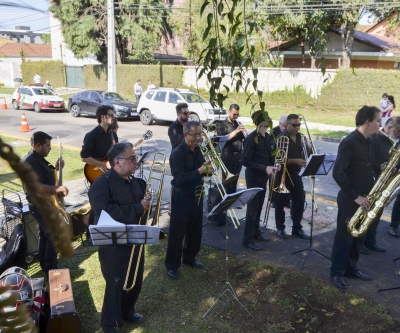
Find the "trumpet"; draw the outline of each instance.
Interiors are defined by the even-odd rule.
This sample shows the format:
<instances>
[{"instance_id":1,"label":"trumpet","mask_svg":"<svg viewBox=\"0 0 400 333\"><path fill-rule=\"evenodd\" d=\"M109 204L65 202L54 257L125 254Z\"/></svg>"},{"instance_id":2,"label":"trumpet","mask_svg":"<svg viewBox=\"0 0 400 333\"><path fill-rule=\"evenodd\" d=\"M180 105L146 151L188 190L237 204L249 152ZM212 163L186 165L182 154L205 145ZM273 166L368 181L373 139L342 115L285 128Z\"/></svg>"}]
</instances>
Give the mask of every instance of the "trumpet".
<instances>
[{"instance_id":1,"label":"trumpet","mask_svg":"<svg viewBox=\"0 0 400 333\"><path fill-rule=\"evenodd\" d=\"M310 149L312 154L317 154L317 151L314 145L307 125L305 117L301 114L299 114L300 120L302 120L304 123L307 133L307 138L306 136L302 134L301 139L303 151L304 159L307 160L309 156L307 148ZM310 186L310 190L312 194L314 191L314 186L310 176L308 176ZM313 208L316 213L318 209L318 208L316 200L314 200L314 204Z\"/></svg>"},{"instance_id":2,"label":"trumpet","mask_svg":"<svg viewBox=\"0 0 400 333\"><path fill-rule=\"evenodd\" d=\"M139 223L141 225L148 225L154 200L156 200L155 208L151 225L154 226L159 224L159 217L161 209L164 178L166 170L165 165L166 155L160 152L156 152L153 158L153 162L150 168L150 172L146 184L146 189L145 198L149 196L150 206L145 215L140 218ZM143 250L144 244L133 245L123 288L124 291L128 291L132 290L135 284ZM128 287L129 278L136 247L139 247L138 261L135 268L131 286ZM162 231L160 231L160 239L166 238L166 234ZM155 173L160 173L159 177L155 176Z\"/></svg>"},{"instance_id":3,"label":"trumpet","mask_svg":"<svg viewBox=\"0 0 400 333\"><path fill-rule=\"evenodd\" d=\"M238 125L239 126L243 126L244 130L245 131L242 131L243 134L245 138L248 136L248 133L243 124L237 120L236 121Z\"/></svg>"}]
</instances>

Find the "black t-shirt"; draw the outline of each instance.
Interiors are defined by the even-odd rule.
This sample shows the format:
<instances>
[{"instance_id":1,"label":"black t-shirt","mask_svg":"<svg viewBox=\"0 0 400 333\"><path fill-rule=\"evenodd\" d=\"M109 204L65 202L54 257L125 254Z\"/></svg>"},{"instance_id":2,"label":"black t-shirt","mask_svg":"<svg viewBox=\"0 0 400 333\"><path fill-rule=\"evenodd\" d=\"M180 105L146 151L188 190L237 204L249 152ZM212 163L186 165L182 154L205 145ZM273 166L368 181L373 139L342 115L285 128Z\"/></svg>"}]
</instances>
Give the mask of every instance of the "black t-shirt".
<instances>
[{"instance_id":1,"label":"black t-shirt","mask_svg":"<svg viewBox=\"0 0 400 333\"><path fill-rule=\"evenodd\" d=\"M222 153L227 152L231 153L232 152L242 152L242 143L244 139L244 136L242 132L239 132L230 140L226 142L223 149L222 148ZM235 120L232 124L229 121L227 117L225 120L218 125L217 130L218 136L221 136L228 135L235 130L236 130L239 125Z\"/></svg>"},{"instance_id":2,"label":"black t-shirt","mask_svg":"<svg viewBox=\"0 0 400 333\"><path fill-rule=\"evenodd\" d=\"M176 147L184 140L183 129L183 125L177 120L176 120L169 126L168 133L172 147L171 151Z\"/></svg>"},{"instance_id":3,"label":"black t-shirt","mask_svg":"<svg viewBox=\"0 0 400 333\"><path fill-rule=\"evenodd\" d=\"M27 163L31 165L31 166L38 176L39 183L46 185L55 186L55 180L53 174L54 166L43 157L32 149L31 149L25 157L21 160ZM25 186L24 189L27 199L30 204L33 204L30 199L30 195L26 191Z\"/></svg>"},{"instance_id":4,"label":"black t-shirt","mask_svg":"<svg viewBox=\"0 0 400 333\"><path fill-rule=\"evenodd\" d=\"M296 138L296 142L293 141L290 136L287 130L285 130L277 137L285 136L289 138L289 143L288 150L287 159L305 159L303 151L302 142L300 133L297 133ZM301 168L299 165L295 164L290 164L292 165L287 165L287 169L289 173L296 173L300 172Z\"/></svg>"},{"instance_id":5,"label":"black t-shirt","mask_svg":"<svg viewBox=\"0 0 400 333\"><path fill-rule=\"evenodd\" d=\"M104 159L108 151L113 143L113 139L117 144L118 140L118 137L116 133L110 129L105 133L104 129L99 125L85 135L83 144L82 149L80 154L81 158L87 158L91 157L95 159Z\"/></svg>"}]
</instances>

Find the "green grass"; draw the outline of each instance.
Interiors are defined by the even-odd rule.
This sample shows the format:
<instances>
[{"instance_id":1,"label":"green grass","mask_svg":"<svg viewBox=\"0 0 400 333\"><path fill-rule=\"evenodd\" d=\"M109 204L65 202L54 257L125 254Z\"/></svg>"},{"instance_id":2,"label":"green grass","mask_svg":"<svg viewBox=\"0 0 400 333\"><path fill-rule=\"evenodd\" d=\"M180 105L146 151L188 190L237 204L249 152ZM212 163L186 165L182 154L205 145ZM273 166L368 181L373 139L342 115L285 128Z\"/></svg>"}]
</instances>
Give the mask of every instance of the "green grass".
<instances>
[{"instance_id":1,"label":"green grass","mask_svg":"<svg viewBox=\"0 0 400 333\"><path fill-rule=\"evenodd\" d=\"M66 162L63 172L63 181L79 179L83 177L83 168L84 164L82 162L78 151L70 150L63 148L63 157ZM5 160L0 159L0 192L1 194L3 189L14 191L22 191L22 185L20 180ZM15 153L19 155L21 158L29 152L30 146L28 141L19 141L10 137L2 136L1 139L9 144L13 147ZM49 155L46 159L53 164L56 162L59 156L59 151L58 146L53 140L52 149Z\"/></svg>"},{"instance_id":2,"label":"green grass","mask_svg":"<svg viewBox=\"0 0 400 333\"><path fill-rule=\"evenodd\" d=\"M173 281L167 278L164 263L167 240L162 240L158 246L146 246L145 275L142 290L136 307L137 311L145 316L145 322L139 326L126 323L121 333L134 332L148 333L171 332L187 333L224 332L277 332L378 332L383 333L398 332L399 322L395 319L382 307L356 295L342 293L318 279L271 266L244 256L229 254L228 259L229 276L228 280L240 301L255 318L250 318L229 293L225 294L203 320L203 316L226 286L226 253L203 245L197 259L206 265L204 270L197 270L185 266L180 268L181 280ZM78 247L74 256L68 259L62 258L59 262L70 269L76 309L82 321L83 332L100 332L100 313L103 301L105 284L99 266L98 255L95 247ZM28 273L34 277L43 276L37 263L29 266ZM75 241L74 246L79 246Z\"/></svg>"},{"instance_id":3,"label":"green grass","mask_svg":"<svg viewBox=\"0 0 400 333\"><path fill-rule=\"evenodd\" d=\"M12 94L15 90L15 88L8 88L0 87L0 94Z\"/></svg>"},{"instance_id":4,"label":"green grass","mask_svg":"<svg viewBox=\"0 0 400 333\"><path fill-rule=\"evenodd\" d=\"M348 135L349 133L350 132L342 131L336 131L322 130L310 129L310 134L313 136L323 137L336 139L340 139Z\"/></svg>"}]
</instances>

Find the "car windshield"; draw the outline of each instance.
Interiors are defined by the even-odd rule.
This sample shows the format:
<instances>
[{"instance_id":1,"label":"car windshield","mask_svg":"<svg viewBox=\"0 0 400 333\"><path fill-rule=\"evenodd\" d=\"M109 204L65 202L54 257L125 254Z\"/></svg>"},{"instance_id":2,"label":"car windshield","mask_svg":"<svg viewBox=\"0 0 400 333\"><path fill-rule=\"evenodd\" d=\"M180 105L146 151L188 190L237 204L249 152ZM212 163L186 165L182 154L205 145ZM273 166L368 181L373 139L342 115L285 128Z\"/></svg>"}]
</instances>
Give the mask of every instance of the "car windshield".
<instances>
[{"instance_id":1,"label":"car windshield","mask_svg":"<svg viewBox=\"0 0 400 333\"><path fill-rule=\"evenodd\" d=\"M105 100L124 101L126 100L126 99L117 93L111 92L102 93Z\"/></svg>"},{"instance_id":2,"label":"car windshield","mask_svg":"<svg viewBox=\"0 0 400 333\"><path fill-rule=\"evenodd\" d=\"M187 103L207 103L207 101L202 97L196 94L190 93L180 93L183 98L184 98Z\"/></svg>"},{"instance_id":3,"label":"car windshield","mask_svg":"<svg viewBox=\"0 0 400 333\"><path fill-rule=\"evenodd\" d=\"M55 94L52 90L42 87L40 88L32 88L32 89L34 93L34 94L39 95L55 95Z\"/></svg>"}]
</instances>

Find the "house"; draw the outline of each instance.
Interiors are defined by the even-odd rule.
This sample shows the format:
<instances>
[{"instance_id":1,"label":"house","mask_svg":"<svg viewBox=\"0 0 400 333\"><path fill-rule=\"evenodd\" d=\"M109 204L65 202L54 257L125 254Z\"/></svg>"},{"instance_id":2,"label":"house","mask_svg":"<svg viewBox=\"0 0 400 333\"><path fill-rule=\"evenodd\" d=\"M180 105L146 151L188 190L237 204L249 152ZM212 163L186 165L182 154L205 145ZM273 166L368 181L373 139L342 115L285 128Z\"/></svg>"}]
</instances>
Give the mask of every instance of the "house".
<instances>
[{"instance_id":1,"label":"house","mask_svg":"<svg viewBox=\"0 0 400 333\"><path fill-rule=\"evenodd\" d=\"M43 32L38 31L40 32L31 31L29 26L16 26L15 29L1 29L0 27L0 37L8 40L9 41L14 41L18 43L35 43L39 44L43 43L42 40L42 36Z\"/></svg>"},{"instance_id":2,"label":"house","mask_svg":"<svg viewBox=\"0 0 400 333\"><path fill-rule=\"evenodd\" d=\"M18 84L13 80L16 78L21 78L21 73L20 66L22 62L22 54L26 61L52 60L51 45L47 44L19 43L11 42L6 43L0 43L0 82L5 84L8 87L13 87Z\"/></svg>"},{"instance_id":3,"label":"house","mask_svg":"<svg viewBox=\"0 0 400 333\"><path fill-rule=\"evenodd\" d=\"M399 69L400 57L400 42L397 38L377 35L362 31L356 30L354 36L354 40L351 61L351 66L357 68L392 69ZM308 48L305 44L305 63L302 67L302 46L296 41L290 41L270 49L273 55L283 57L283 67L292 68L311 68L311 58L308 53ZM326 46L326 51L324 55L326 68L335 69L340 68L342 63L342 45L340 29L331 28L327 33L328 42ZM320 63L317 58L316 67Z\"/></svg>"}]
</instances>

